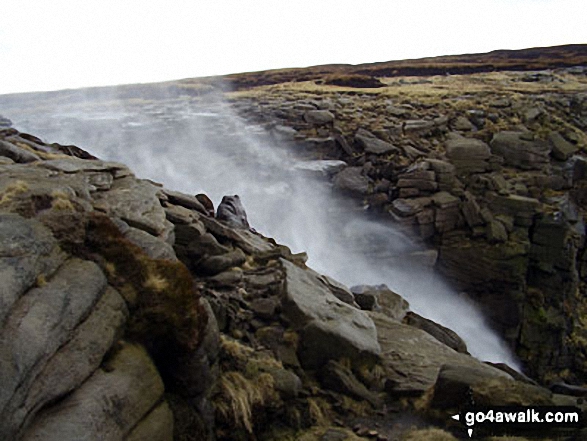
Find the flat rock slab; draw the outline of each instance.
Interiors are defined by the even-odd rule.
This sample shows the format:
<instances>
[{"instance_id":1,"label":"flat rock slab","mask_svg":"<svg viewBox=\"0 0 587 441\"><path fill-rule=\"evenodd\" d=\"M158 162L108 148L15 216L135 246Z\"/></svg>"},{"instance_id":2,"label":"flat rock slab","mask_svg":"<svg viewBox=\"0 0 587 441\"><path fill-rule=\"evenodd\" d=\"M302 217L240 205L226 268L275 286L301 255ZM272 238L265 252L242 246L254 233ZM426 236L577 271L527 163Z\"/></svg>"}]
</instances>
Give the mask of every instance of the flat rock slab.
<instances>
[{"instance_id":1,"label":"flat rock slab","mask_svg":"<svg viewBox=\"0 0 587 441\"><path fill-rule=\"evenodd\" d=\"M387 391L393 395L419 396L431 388L436 382L442 364L450 364L477 368L490 377L500 377L511 378L508 374L484 364L472 357L455 351L437 340L427 333L419 329L400 323L381 313L372 312L368 313L377 327L378 340L381 347L381 356L388 380Z\"/></svg>"},{"instance_id":2,"label":"flat rock slab","mask_svg":"<svg viewBox=\"0 0 587 441\"><path fill-rule=\"evenodd\" d=\"M117 180L114 184L111 190L97 194L95 200L95 207L107 212L111 216L119 217L130 225L157 236L162 235L171 229L172 225L166 218L165 211L161 205L158 195L161 188L145 180L138 180L131 176Z\"/></svg>"},{"instance_id":3,"label":"flat rock slab","mask_svg":"<svg viewBox=\"0 0 587 441\"><path fill-rule=\"evenodd\" d=\"M348 358L352 361L358 363L362 362L369 363L377 359L380 352L375 325L366 313L348 305L337 298L320 279L320 275L311 270L300 268L284 259L279 259L285 272L285 296L283 308L285 315L295 328L301 331L302 338L299 351L300 362L308 368L316 368L321 366L332 359Z\"/></svg>"}]
</instances>

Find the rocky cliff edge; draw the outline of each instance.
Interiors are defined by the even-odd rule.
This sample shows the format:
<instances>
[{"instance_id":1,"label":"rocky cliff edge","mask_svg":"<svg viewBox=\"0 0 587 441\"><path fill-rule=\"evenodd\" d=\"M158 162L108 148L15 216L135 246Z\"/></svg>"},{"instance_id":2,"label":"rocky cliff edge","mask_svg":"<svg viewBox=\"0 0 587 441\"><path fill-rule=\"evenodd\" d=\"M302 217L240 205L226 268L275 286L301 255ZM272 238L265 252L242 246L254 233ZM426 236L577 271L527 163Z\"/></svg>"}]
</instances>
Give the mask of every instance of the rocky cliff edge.
<instances>
[{"instance_id":1,"label":"rocky cliff edge","mask_svg":"<svg viewBox=\"0 0 587 441\"><path fill-rule=\"evenodd\" d=\"M507 367L487 365L469 356L461 339L451 331L410 312L407 302L384 286L362 287L354 292L305 266L305 258L247 228L216 216L205 195L192 196L168 190L153 182L136 178L125 165L98 160L81 149L46 143L8 127L0 130L0 439L22 440L124 440L303 439L307 440L412 439L437 435L449 440L466 432L448 416L465 405L582 405L581 389L551 392ZM453 433L445 432L430 427L439 426Z\"/></svg>"}]
</instances>

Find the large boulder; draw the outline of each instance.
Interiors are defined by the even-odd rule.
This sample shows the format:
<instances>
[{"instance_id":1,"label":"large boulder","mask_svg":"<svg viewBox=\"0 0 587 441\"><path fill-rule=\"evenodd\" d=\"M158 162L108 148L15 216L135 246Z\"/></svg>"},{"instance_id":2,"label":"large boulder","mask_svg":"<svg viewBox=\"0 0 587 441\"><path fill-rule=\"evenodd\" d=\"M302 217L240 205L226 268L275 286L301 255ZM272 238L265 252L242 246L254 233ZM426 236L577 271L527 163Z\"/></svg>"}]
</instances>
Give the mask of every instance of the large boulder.
<instances>
[{"instance_id":1,"label":"large boulder","mask_svg":"<svg viewBox=\"0 0 587 441\"><path fill-rule=\"evenodd\" d=\"M374 324L366 313L344 303L335 296L321 280L319 275L312 270L300 268L285 259L280 259L285 275L285 297L283 303L283 313L294 328L300 331L301 339L298 354L302 365L308 368L319 368L332 359L348 358L355 363L372 364L379 357L380 349Z\"/></svg>"},{"instance_id":2,"label":"large boulder","mask_svg":"<svg viewBox=\"0 0 587 441\"><path fill-rule=\"evenodd\" d=\"M509 165L523 169L542 169L549 161L549 155L551 148L549 143L538 139L534 139L531 133L527 132L503 131L495 134L490 143L492 153L499 156L503 157L506 165Z\"/></svg>"},{"instance_id":3,"label":"large boulder","mask_svg":"<svg viewBox=\"0 0 587 441\"><path fill-rule=\"evenodd\" d=\"M450 161L456 168L458 174L481 173L489 170L489 165L488 161L491 155L490 147L482 141L474 138L454 137L446 142L445 146L446 150L446 154Z\"/></svg>"},{"instance_id":4,"label":"large boulder","mask_svg":"<svg viewBox=\"0 0 587 441\"><path fill-rule=\"evenodd\" d=\"M386 383L385 389L392 396L420 396L430 389L435 383L440 369L443 364L454 364L460 366L475 368L481 370L485 375L510 378L507 374L499 370L483 364L471 356L458 352L442 343L425 331L399 322L380 312L369 312L370 316L373 320L377 329L377 335L381 348L381 362L385 370Z\"/></svg>"},{"instance_id":5,"label":"large boulder","mask_svg":"<svg viewBox=\"0 0 587 441\"><path fill-rule=\"evenodd\" d=\"M335 175L333 182L335 188L341 191L357 195L364 195L369 193L372 183L371 179L364 175L363 176L362 167L347 167Z\"/></svg>"}]
</instances>

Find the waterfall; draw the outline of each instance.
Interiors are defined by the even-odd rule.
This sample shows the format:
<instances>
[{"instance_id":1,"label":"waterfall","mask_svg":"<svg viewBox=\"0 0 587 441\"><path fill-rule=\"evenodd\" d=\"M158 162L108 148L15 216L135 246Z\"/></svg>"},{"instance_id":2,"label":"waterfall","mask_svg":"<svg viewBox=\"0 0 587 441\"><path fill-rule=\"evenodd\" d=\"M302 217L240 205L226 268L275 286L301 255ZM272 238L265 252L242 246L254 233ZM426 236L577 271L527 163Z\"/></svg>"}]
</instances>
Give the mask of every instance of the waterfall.
<instances>
[{"instance_id":1,"label":"waterfall","mask_svg":"<svg viewBox=\"0 0 587 441\"><path fill-rule=\"evenodd\" d=\"M489 328L480 312L466 299L458 296L431 268L416 264L409 258L422 247L400 232L392 223L369 218L352 202L334 194L328 180L300 164L301 160L274 137L259 127L247 123L236 116L228 104L220 100L171 99L163 101L124 105L119 101L106 106L63 107L40 111L29 110L8 114L20 131L27 131L48 141L76 145L103 159L121 162L129 166L138 176L163 183L167 188L191 194L205 193L218 205L223 195L238 194L246 209L250 225L261 233L289 246L294 252L307 251L309 258L308 265L350 286L360 284L385 284L408 300L412 310L456 331L466 342L471 353L482 360L505 363L518 368L518 362L497 335Z\"/></svg>"}]
</instances>

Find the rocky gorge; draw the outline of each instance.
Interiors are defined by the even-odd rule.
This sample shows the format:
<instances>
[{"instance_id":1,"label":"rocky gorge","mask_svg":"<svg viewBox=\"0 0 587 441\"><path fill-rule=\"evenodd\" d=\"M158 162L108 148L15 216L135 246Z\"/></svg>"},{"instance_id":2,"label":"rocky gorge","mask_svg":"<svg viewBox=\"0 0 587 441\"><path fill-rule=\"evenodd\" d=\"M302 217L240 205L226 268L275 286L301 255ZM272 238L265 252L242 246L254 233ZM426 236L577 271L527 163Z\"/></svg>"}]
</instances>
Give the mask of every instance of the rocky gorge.
<instances>
[{"instance_id":1,"label":"rocky gorge","mask_svg":"<svg viewBox=\"0 0 587 441\"><path fill-rule=\"evenodd\" d=\"M587 110L587 71L580 67L542 71L493 73L431 77L379 78L371 82L326 84L319 80L264 85L222 93L232 108L304 158L323 161L320 170L336 192L359 203L367 213L399 227L423 245L425 260L470 299L481 305L494 326L522 360L525 376L502 364L486 364L469 355L465 342L454 332L410 310L408 302L388 287L379 285L346 286L306 265L307 257L254 231L234 196L226 198L216 209L205 194L186 194L138 177L124 164L96 159L90 146L52 144L17 130L4 118L0 132L1 384L1 439L270 439L335 440L449 439L467 437L464 427L449 417L466 405L549 405L586 407L587 341L584 271L585 227L584 223ZM586 431L539 433L545 439L582 439ZM1 112L13 119L14 104L8 99ZM210 91L204 87L192 100L205 100ZM164 95L169 105L189 98ZM193 84L180 83L179 90L194 90Z\"/></svg>"}]
</instances>

